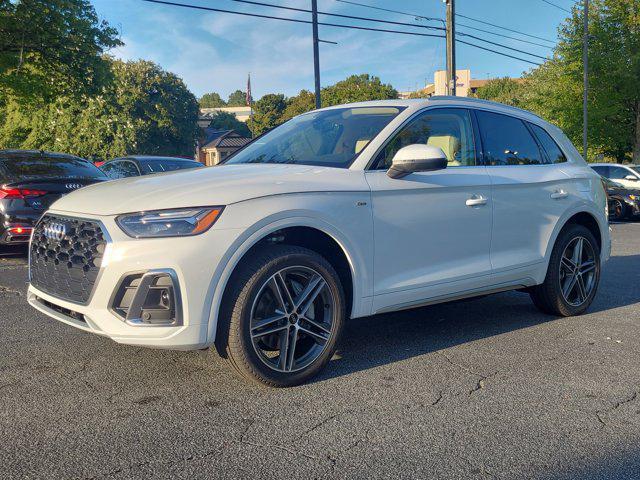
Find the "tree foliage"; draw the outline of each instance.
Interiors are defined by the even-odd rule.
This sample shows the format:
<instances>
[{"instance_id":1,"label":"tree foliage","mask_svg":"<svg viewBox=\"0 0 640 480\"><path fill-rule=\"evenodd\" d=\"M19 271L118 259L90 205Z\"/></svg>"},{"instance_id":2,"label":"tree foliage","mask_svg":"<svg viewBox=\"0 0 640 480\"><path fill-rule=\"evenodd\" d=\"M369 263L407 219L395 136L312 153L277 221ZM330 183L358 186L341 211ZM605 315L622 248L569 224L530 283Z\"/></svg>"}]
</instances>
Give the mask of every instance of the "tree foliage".
<instances>
[{"instance_id":1,"label":"tree foliage","mask_svg":"<svg viewBox=\"0 0 640 480\"><path fill-rule=\"evenodd\" d=\"M50 100L60 94L77 95L98 91L107 79L109 68L102 56L106 50L122 44L118 38L117 31L106 22L98 20L95 10L88 0L0 0L0 94L22 101Z\"/></svg>"},{"instance_id":2,"label":"tree foliage","mask_svg":"<svg viewBox=\"0 0 640 480\"><path fill-rule=\"evenodd\" d=\"M60 151L87 157L97 156L104 159L129 154L193 155L197 132L198 105L195 98L178 77L161 69L158 65L147 61L128 62L110 61L113 80L99 95L87 96L62 96L42 106L26 107L13 100L7 104L5 121L0 126L0 148L30 148Z\"/></svg>"},{"instance_id":3,"label":"tree foliage","mask_svg":"<svg viewBox=\"0 0 640 480\"><path fill-rule=\"evenodd\" d=\"M248 121L248 125L255 137L259 135L283 122L283 115L287 106L286 100L284 94L267 94L254 103L252 118Z\"/></svg>"},{"instance_id":4,"label":"tree foliage","mask_svg":"<svg viewBox=\"0 0 640 480\"><path fill-rule=\"evenodd\" d=\"M246 106L246 92L241 90L237 90L229 95L227 102L227 106L232 107Z\"/></svg>"},{"instance_id":5,"label":"tree foliage","mask_svg":"<svg viewBox=\"0 0 640 480\"><path fill-rule=\"evenodd\" d=\"M483 99L491 100L516 107L520 106L523 86L522 87L522 82L507 77L503 78L490 79L485 85L479 88L476 92L475 97Z\"/></svg>"},{"instance_id":6,"label":"tree foliage","mask_svg":"<svg viewBox=\"0 0 640 480\"><path fill-rule=\"evenodd\" d=\"M198 101L200 108L215 108L226 107L227 103L221 98L219 94L214 92L204 94Z\"/></svg>"},{"instance_id":7,"label":"tree foliage","mask_svg":"<svg viewBox=\"0 0 640 480\"><path fill-rule=\"evenodd\" d=\"M208 127L217 130L232 130L244 137L251 138L251 132L247 124L238 120L234 114L228 112L220 111L215 113Z\"/></svg>"},{"instance_id":8,"label":"tree foliage","mask_svg":"<svg viewBox=\"0 0 640 480\"><path fill-rule=\"evenodd\" d=\"M398 97L398 92L391 85L382 83L380 78L366 74L353 75L344 80L338 82L334 85L322 89L321 96L323 106L327 106L355 102L373 100L394 99Z\"/></svg>"}]
</instances>

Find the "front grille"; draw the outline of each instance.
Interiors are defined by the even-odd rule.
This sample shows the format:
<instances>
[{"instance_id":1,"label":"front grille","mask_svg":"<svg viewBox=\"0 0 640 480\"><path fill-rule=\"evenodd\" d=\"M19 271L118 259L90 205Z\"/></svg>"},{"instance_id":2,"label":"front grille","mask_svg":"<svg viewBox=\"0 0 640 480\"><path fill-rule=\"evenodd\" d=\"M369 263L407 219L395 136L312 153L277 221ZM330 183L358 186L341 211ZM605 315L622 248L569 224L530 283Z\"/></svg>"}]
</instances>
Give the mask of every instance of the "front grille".
<instances>
[{"instance_id":1,"label":"front grille","mask_svg":"<svg viewBox=\"0 0 640 480\"><path fill-rule=\"evenodd\" d=\"M31 284L40 290L56 297L76 303L85 304L89 301L99 272L107 241L106 236L99 222L89 220L46 214L35 227L30 248L30 268Z\"/></svg>"}]
</instances>

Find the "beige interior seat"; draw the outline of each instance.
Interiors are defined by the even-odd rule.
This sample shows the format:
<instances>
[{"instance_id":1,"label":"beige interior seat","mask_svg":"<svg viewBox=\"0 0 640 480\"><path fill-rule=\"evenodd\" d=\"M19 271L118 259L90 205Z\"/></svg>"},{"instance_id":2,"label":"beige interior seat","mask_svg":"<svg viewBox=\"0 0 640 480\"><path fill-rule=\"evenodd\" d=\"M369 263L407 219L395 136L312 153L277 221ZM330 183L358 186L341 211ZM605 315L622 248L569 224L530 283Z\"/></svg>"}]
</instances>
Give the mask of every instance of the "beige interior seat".
<instances>
[{"instance_id":1,"label":"beige interior seat","mask_svg":"<svg viewBox=\"0 0 640 480\"><path fill-rule=\"evenodd\" d=\"M458 138L450 135L431 135L427 141L427 145L440 148L445 154L448 160L448 166L461 166L460 162L455 158L460 149L460 142Z\"/></svg>"},{"instance_id":2,"label":"beige interior seat","mask_svg":"<svg viewBox=\"0 0 640 480\"><path fill-rule=\"evenodd\" d=\"M357 140L355 146L355 152L353 153L357 154L361 152L366 146L370 141L370 139L359 139L361 140Z\"/></svg>"}]
</instances>

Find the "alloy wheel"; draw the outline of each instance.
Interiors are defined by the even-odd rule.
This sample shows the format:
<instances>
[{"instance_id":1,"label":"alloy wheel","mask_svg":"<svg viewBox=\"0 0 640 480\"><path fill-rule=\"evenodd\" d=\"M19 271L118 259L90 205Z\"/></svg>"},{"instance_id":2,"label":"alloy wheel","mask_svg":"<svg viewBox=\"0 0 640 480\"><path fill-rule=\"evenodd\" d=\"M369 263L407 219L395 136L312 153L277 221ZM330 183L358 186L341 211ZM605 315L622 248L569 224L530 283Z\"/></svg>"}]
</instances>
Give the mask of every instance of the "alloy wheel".
<instances>
[{"instance_id":1,"label":"alloy wheel","mask_svg":"<svg viewBox=\"0 0 640 480\"><path fill-rule=\"evenodd\" d=\"M585 303L590 297L596 285L599 266L594 249L590 242L581 235L572 239L565 248L560 263L560 287L563 298L571 306L578 307Z\"/></svg>"},{"instance_id":2,"label":"alloy wheel","mask_svg":"<svg viewBox=\"0 0 640 480\"><path fill-rule=\"evenodd\" d=\"M304 369L313 363L325 351L334 332L334 315L336 311L336 302L332 292L322 275L313 269L305 266L295 266L282 269L271 276L260 288L251 308L250 327L251 342L255 352L264 364L275 371L290 373Z\"/></svg>"}]
</instances>

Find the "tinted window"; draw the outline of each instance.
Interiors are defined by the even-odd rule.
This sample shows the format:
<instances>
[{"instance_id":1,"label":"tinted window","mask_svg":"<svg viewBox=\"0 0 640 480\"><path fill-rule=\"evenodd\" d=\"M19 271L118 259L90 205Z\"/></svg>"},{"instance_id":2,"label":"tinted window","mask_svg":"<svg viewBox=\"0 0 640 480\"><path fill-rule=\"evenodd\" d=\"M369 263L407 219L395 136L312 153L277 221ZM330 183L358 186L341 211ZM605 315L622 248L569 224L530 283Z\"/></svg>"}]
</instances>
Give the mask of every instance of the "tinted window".
<instances>
[{"instance_id":1,"label":"tinted window","mask_svg":"<svg viewBox=\"0 0 640 480\"><path fill-rule=\"evenodd\" d=\"M607 166L593 166L591 167L595 172L604 177L609 178L609 167Z\"/></svg>"},{"instance_id":2,"label":"tinted window","mask_svg":"<svg viewBox=\"0 0 640 480\"><path fill-rule=\"evenodd\" d=\"M561 149L549 134L542 128L536 125L529 124L533 131L546 153L548 158L551 163L561 163L566 162L566 158Z\"/></svg>"},{"instance_id":3,"label":"tinted window","mask_svg":"<svg viewBox=\"0 0 640 480\"><path fill-rule=\"evenodd\" d=\"M542 157L538 146L523 121L513 117L484 111L477 111L486 164L491 165L519 165L542 164Z\"/></svg>"},{"instance_id":4,"label":"tinted window","mask_svg":"<svg viewBox=\"0 0 640 480\"><path fill-rule=\"evenodd\" d=\"M313 112L296 117L262 136L237 153L226 162L227 164L248 163L286 163L348 168L354 159L383 128L401 112L401 107L380 107L339 108Z\"/></svg>"},{"instance_id":5,"label":"tinted window","mask_svg":"<svg viewBox=\"0 0 640 480\"><path fill-rule=\"evenodd\" d=\"M15 157L0 157L0 164L2 165L3 175L10 179L63 177L64 178L104 178L104 173L90 162L82 159L68 158L17 156Z\"/></svg>"},{"instance_id":6,"label":"tinted window","mask_svg":"<svg viewBox=\"0 0 640 480\"><path fill-rule=\"evenodd\" d=\"M420 144L438 147L443 151L448 160L448 167L476 165L475 152L472 124L469 111L462 109L443 109L432 109L421 114L405 126L392 138L378 155L374 168L381 169L387 169L391 167L393 157L401 148L414 144Z\"/></svg>"},{"instance_id":7,"label":"tinted window","mask_svg":"<svg viewBox=\"0 0 640 480\"><path fill-rule=\"evenodd\" d=\"M202 167L201 163L197 162L174 160L145 160L141 162L144 175L145 174L164 172L186 169Z\"/></svg>"},{"instance_id":8,"label":"tinted window","mask_svg":"<svg viewBox=\"0 0 640 480\"><path fill-rule=\"evenodd\" d=\"M115 179L136 176L140 175L137 166L133 162L127 161L112 161L104 164L101 168L106 173L109 178Z\"/></svg>"},{"instance_id":9,"label":"tinted window","mask_svg":"<svg viewBox=\"0 0 640 480\"><path fill-rule=\"evenodd\" d=\"M612 166L611 168L610 166L610 171L609 178L614 180L618 180L625 179L625 177L629 175L633 175L633 173L625 168Z\"/></svg>"}]
</instances>

